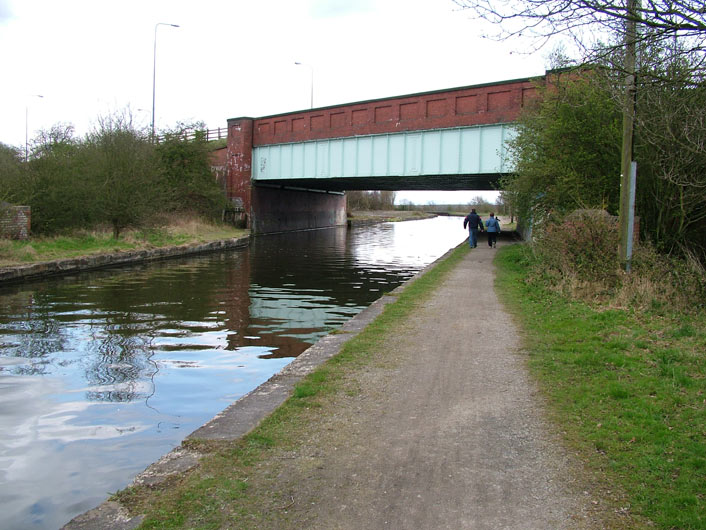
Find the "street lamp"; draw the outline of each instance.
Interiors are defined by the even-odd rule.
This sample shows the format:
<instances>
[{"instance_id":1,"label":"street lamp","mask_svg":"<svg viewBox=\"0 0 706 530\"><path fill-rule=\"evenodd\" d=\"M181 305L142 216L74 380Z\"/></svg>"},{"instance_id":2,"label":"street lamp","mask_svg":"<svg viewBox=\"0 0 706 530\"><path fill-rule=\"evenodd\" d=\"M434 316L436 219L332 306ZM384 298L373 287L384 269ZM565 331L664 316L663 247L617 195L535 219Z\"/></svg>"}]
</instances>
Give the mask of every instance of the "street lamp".
<instances>
[{"instance_id":1,"label":"street lamp","mask_svg":"<svg viewBox=\"0 0 706 530\"><path fill-rule=\"evenodd\" d=\"M313 108L314 94L314 73L313 68L311 65L299 62L295 62L294 65L306 66L310 68L311 76L311 80L310 85L311 89L310 94L310 108L314 109Z\"/></svg>"},{"instance_id":2,"label":"street lamp","mask_svg":"<svg viewBox=\"0 0 706 530\"><path fill-rule=\"evenodd\" d=\"M26 102L25 111L25 164L28 160L28 106L30 106ZM33 94L30 96L35 97L42 98L45 96L37 94Z\"/></svg>"},{"instance_id":3,"label":"street lamp","mask_svg":"<svg viewBox=\"0 0 706 530\"><path fill-rule=\"evenodd\" d=\"M168 26L176 28L180 27L179 25L166 23L156 23L154 31L154 40L153 63L153 83L152 106L151 135L153 142L155 137L155 105L156 83L156 60L157 38L157 28L161 25Z\"/></svg>"}]
</instances>

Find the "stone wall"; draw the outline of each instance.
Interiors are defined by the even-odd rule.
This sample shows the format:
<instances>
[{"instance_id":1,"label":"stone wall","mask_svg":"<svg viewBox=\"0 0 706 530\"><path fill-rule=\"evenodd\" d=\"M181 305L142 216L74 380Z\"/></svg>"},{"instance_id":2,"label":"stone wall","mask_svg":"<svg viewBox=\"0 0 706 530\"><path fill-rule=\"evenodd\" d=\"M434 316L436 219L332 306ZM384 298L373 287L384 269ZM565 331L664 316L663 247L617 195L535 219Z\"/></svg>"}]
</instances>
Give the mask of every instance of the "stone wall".
<instances>
[{"instance_id":1,"label":"stone wall","mask_svg":"<svg viewBox=\"0 0 706 530\"><path fill-rule=\"evenodd\" d=\"M30 235L31 225L31 208L28 206L12 206L6 203L0 203L0 238L24 240L28 239Z\"/></svg>"}]
</instances>

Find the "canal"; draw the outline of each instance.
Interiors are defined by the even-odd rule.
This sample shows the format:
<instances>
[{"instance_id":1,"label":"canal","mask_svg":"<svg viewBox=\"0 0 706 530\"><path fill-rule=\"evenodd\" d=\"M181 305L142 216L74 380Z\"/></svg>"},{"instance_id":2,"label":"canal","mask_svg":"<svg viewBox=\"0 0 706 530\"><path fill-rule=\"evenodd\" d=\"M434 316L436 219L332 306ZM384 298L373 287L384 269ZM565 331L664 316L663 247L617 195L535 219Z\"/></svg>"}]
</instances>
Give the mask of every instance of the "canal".
<instances>
[{"instance_id":1,"label":"canal","mask_svg":"<svg viewBox=\"0 0 706 530\"><path fill-rule=\"evenodd\" d=\"M301 352L465 239L460 218L440 217L428 220L282 234L255 238L248 249L89 273L0 288L0 506L0 529L56 529L130 483L131 479L217 413L280 370Z\"/></svg>"}]
</instances>

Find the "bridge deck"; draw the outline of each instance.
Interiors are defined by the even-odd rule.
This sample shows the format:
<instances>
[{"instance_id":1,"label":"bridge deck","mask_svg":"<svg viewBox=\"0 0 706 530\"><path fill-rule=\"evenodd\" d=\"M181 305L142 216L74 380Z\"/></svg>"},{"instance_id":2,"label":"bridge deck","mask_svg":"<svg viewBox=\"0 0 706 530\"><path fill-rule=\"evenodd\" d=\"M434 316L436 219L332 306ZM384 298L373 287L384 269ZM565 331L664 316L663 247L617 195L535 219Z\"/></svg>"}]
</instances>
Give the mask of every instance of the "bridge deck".
<instances>
[{"instance_id":1,"label":"bridge deck","mask_svg":"<svg viewBox=\"0 0 706 530\"><path fill-rule=\"evenodd\" d=\"M494 189L499 176L512 170L506 151L506 142L513 134L512 125L508 124L489 125L359 136L260 146L253 149L253 182L258 185L264 184L319 188L329 190L374 189L470 189Z\"/></svg>"}]
</instances>

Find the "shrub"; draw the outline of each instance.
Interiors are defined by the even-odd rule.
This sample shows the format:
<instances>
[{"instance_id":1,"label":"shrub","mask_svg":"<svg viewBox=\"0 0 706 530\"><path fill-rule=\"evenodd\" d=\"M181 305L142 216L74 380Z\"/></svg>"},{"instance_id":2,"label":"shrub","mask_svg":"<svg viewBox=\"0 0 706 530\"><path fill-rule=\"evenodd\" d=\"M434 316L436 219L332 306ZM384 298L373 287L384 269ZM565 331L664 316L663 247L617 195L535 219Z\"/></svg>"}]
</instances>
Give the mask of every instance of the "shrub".
<instances>
[{"instance_id":1,"label":"shrub","mask_svg":"<svg viewBox=\"0 0 706 530\"><path fill-rule=\"evenodd\" d=\"M649 243L637 244L634 249L630 274L624 271L618 256L619 230L617 219L601 210L578 210L561 219L548 222L539 229L531 248L530 266L533 270L530 281L541 281L571 297L589 301L606 303L613 306L646 309L663 306L670 306L685 311L698 310L704 307L706 296L706 270L695 256L680 257L661 254Z\"/></svg>"},{"instance_id":2,"label":"shrub","mask_svg":"<svg viewBox=\"0 0 706 530\"><path fill-rule=\"evenodd\" d=\"M615 303L620 306L644 309L660 306L667 306L685 312L698 311L706 306L706 271L700 261L694 255L672 256L659 253L651 243L644 243L636 247L633 257L631 274L621 274L621 282L615 296Z\"/></svg>"},{"instance_id":3,"label":"shrub","mask_svg":"<svg viewBox=\"0 0 706 530\"><path fill-rule=\"evenodd\" d=\"M156 148L162 172L165 178L166 188L163 205L167 211L182 212L192 212L214 219L218 218L226 204L225 196L212 171L210 160L211 145L206 141L204 132L199 132L199 127L203 128L202 124L188 125L183 124L175 130L165 133ZM185 131L197 130L192 138L187 139Z\"/></svg>"},{"instance_id":4,"label":"shrub","mask_svg":"<svg viewBox=\"0 0 706 530\"><path fill-rule=\"evenodd\" d=\"M540 232L535 241L535 251L542 265L549 271L555 272L564 277L572 276L581 281L602 282L611 285L615 283L618 266L618 252L619 235L617 222L614 217L601 210L578 210L559 221L550 221Z\"/></svg>"}]
</instances>

